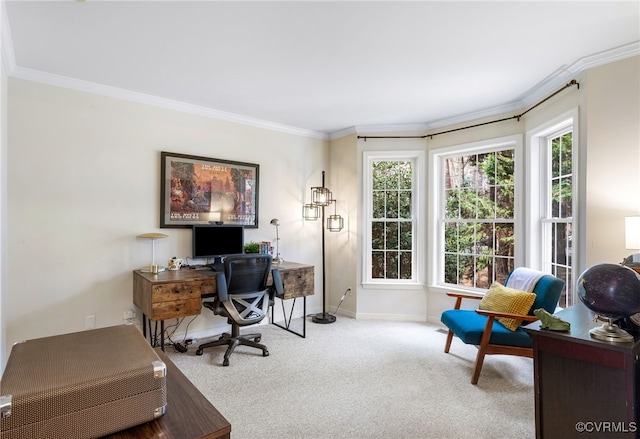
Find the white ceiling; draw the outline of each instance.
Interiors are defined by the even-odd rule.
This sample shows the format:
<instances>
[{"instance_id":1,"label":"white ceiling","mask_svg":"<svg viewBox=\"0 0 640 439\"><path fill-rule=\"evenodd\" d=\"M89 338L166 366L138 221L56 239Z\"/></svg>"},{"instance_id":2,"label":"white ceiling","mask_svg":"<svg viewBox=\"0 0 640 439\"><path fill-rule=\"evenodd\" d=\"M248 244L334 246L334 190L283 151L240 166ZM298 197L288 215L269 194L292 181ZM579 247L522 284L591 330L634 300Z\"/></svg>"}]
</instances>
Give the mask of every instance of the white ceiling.
<instances>
[{"instance_id":1,"label":"white ceiling","mask_svg":"<svg viewBox=\"0 0 640 439\"><path fill-rule=\"evenodd\" d=\"M585 68L640 53L640 1L611 2L577 1L446 2L426 1L399 2L329 1L250 2L246 1L15 1L7 0L2 38L3 54L9 75L171 107L230 120L326 138L357 129L372 131L399 127L422 129L523 108L571 79Z\"/></svg>"}]
</instances>

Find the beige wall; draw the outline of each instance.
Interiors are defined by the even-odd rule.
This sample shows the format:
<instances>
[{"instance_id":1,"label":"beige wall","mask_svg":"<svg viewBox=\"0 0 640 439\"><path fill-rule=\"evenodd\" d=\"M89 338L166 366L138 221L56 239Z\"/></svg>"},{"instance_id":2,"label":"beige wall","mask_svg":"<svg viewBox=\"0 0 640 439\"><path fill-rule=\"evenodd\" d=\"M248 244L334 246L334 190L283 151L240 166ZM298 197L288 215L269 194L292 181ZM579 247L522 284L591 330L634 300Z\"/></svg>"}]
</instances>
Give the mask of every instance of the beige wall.
<instances>
[{"instance_id":1,"label":"beige wall","mask_svg":"<svg viewBox=\"0 0 640 439\"><path fill-rule=\"evenodd\" d=\"M327 260L327 293L330 313L340 305L339 312L355 318L356 310L357 294L356 259L359 233L357 217L359 209L357 186L358 182L357 163L358 158L355 146L355 134L331 141L330 148L331 171L328 176L329 180L328 186L332 191L337 202L336 206L338 214L344 217L345 227L341 232L327 232L326 238L330 256ZM345 296L346 289L351 289L350 293ZM345 298L341 306L340 301L344 294Z\"/></svg>"},{"instance_id":2,"label":"beige wall","mask_svg":"<svg viewBox=\"0 0 640 439\"><path fill-rule=\"evenodd\" d=\"M140 233L159 231L159 184L160 150L260 164L259 210L260 228L246 231L246 240L275 240L275 228L268 223L273 218L280 219L280 251L285 259L320 266L320 244L318 230L301 220L301 207L310 186L319 184L322 170L327 164L329 142L216 120L127 101L9 78L8 151L8 292L3 299L7 346L19 340L85 329L85 316L95 315L96 328L123 323L123 311L132 309L132 270L150 264L151 242L134 238ZM191 254L191 230L170 228L161 230L171 237L157 241L155 245L156 260L162 262L174 256L185 257ZM192 336L220 332L226 328L226 321L205 311L188 329ZM308 311L317 312L321 306L320 294L308 300ZM320 277L316 275L316 291L320 291Z\"/></svg>"},{"instance_id":3,"label":"beige wall","mask_svg":"<svg viewBox=\"0 0 640 439\"><path fill-rule=\"evenodd\" d=\"M625 250L624 239L624 216L640 215L640 56L592 69L586 73L586 128L587 132L586 183L586 265L591 266L598 263L607 262L618 263L631 252Z\"/></svg>"}]
</instances>

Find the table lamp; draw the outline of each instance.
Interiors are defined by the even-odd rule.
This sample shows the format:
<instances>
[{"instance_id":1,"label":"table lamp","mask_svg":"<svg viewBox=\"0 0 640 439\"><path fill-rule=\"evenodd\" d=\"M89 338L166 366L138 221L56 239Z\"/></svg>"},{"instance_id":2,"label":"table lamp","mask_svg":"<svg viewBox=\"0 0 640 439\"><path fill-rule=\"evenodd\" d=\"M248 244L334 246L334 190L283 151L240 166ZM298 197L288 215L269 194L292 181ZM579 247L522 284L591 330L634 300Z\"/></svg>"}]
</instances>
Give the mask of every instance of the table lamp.
<instances>
[{"instance_id":1,"label":"table lamp","mask_svg":"<svg viewBox=\"0 0 640 439\"><path fill-rule=\"evenodd\" d=\"M169 238L169 235L161 233L146 233L138 235L137 234L137 238L146 239L150 239L152 243L152 261L150 267L145 267L140 270L143 272L152 272L151 267L156 265L155 262L155 239ZM158 267L157 272L161 272L166 269L163 267Z\"/></svg>"},{"instance_id":2,"label":"table lamp","mask_svg":"<svg viewBox=\"0 0 640 439\"><path fill-rule=\"evenodd\" d=\"M640 250L640 216L631 216L625 218L625 248L628 250ZM623 264L631 268L640 273L640 253L634 253L623 260Z\"/></svg>"},{"instance_id":3,"label":"table lamp","mask_svg":"<svg viewBox=\"0 0 640 439\"><path fill-rule=\"evenodd\" d=\"M280 241L279 234L279 220L275 218L270 221L270 224L275 226L276 228L276 256L277 257L273 258L272 263L277 264L284 262L280 255L279 248L279 239Z\"/></svg>"}]
</instances>

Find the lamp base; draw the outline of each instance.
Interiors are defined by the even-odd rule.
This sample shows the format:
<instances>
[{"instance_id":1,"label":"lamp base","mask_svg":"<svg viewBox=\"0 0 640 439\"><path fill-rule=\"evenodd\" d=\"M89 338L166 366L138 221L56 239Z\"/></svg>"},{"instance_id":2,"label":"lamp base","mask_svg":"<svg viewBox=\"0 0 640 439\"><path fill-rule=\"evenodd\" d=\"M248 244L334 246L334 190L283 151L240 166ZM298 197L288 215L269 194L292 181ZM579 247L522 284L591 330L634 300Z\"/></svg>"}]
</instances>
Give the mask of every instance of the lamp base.
<instances>
[{"instance_id":1,"label":"lamp base","mask_svg":"<svg viewBox=\"0 0 640 439\"><path fill-rule=\"evenodd\" d=\"M142 268L141 267L140 271L146 273L150 273L152 272L149 266L147 266ZM164 267L160 267L159 265L157 273L160 273L165 271L167 269Z\"/></svg>"},{"instance_id":2,"label":"lamp base","mask_svg":"<svg viewBox=\"0 0 640 439\"><path fill-rule=\"evenodd\" d=\"M321 313L318 313L311 318L314 323L327 324L333 323L337 320L335 316L325 312Z\"/></svg>"},{"instance_id":3,"label":"lamp base","mask_svg":"<svg viewBox=\"0 0 640 439\"><path fill-rule=\"evenodd\" d=\"M284 260L284 259L278 256L272 259L272 264L280 264L285 261Z\"/></svg>"}]
</instances>

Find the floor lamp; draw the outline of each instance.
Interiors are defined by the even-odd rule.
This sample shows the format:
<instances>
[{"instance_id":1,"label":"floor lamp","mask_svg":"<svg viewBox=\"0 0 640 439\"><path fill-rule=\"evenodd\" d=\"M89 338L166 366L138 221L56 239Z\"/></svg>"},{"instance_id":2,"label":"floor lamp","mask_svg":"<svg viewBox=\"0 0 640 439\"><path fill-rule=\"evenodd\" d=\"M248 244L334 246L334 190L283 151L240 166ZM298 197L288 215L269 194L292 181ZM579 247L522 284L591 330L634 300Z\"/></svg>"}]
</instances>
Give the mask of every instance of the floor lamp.
<instances>
[{"instance_id":1,"label":"floor lamp","mask_svg":"<svg viewBox=\"0 0 640 439\"><path fill-rule=\"evenodd\" d=\"M316 220L321 217L324 223L325 213L325 207L333 203L334 205L334 214L327 217L326 222L326 227L329 231L334 232L341 231L344 226L344 222L342 217L336 213L335 208L336 199L333 199L331 191L325 187L325 172L322 170L322 187L311 187L311 203L303 205L303 218L306 220ZM323 292L322 296L323 304L323 312L313 316L312 321L316 323L328 324L336 321L336 316L326 312L326 280L325 257L325 227L323 223L322 230L322 284Z\"/></svg>"}]
</instances>

